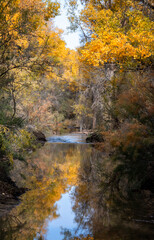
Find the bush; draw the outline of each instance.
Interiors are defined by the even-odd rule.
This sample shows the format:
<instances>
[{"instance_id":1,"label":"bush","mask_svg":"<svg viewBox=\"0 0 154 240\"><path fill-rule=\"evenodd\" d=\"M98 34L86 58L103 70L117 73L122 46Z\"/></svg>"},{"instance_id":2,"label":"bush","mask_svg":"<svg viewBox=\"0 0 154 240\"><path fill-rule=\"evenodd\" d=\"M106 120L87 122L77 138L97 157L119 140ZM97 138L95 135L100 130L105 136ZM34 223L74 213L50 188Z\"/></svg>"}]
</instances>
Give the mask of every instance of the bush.
<instances>
[{"instance_id":1,"label":"bush","mask_svg":"<svg viewBox=\"0 0 154 240\"><path fill-rule=\"evenodd\" d=\"M140 80L133 84L127 84L128 90L125 90L120 93L115 102L115 112L120 124L117 129L109 131L104 134L105 138L105 148L108 153L109 159L116 163L111 176L114 180L116 184L120 185L125 179L127 183L124 187L128 189L138 189L142 188L147 189L154 191L153 187L154 185L154 178L152 173L154 164L153 160L154 152L154 132L153 105L154 101L153 92L153 87L152 82L144 80Z\"/></svg>"}]
</instances>

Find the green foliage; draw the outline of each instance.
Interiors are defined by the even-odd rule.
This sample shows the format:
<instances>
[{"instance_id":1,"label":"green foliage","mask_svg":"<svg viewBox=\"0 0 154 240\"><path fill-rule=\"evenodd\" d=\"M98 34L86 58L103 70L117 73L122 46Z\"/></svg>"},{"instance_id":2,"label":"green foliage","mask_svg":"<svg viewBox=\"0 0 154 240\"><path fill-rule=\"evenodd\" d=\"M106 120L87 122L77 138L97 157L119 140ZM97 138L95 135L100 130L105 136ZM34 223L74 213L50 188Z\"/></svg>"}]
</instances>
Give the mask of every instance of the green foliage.
<instances>
[{"instance_id":1,"label":"green foliage","mask_svg":"<svg viewBox=\"0 0 154 240\"><path fill-rule=\"evenodd\" d=\"M34 137L28 132L24 129L13 129L0 125L0 149L1 157L5 156L9 161L8 164L11 165L9 164L13 165L13 159L18 158L16 159L22 160L24 159L24 155L27 151L29 149L34 149L36 144L34 146Z\"/></svg>"}]
</instances>

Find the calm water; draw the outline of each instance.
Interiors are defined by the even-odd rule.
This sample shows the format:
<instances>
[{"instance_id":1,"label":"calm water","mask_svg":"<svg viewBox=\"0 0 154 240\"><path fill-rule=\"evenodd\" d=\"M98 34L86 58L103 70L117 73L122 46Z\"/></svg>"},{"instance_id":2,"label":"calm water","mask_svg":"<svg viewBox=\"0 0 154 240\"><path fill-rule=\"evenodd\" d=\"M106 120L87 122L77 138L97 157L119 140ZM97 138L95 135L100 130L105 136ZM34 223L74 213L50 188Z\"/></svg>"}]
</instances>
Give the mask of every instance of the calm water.
<instances>
[{"instance_id":1,"label":"calm water","mask_svg":"<svg viewBox=\"0 0 154 240\"><path fill-rule=\"evenodd\" d=\"M0 219L0 240L63 240L95 239L98 240L150 240L154 239L153 224L154 223L151 208L151 201L148 197L143 200L140 196L134 195L130 198L120 193L112 193L108 190L104 191L103 186L103 161L104 155L89 144L85 144L83 135L74 134L60 137L56 136L49 138L47 143L27 158L28 164L18 163L16 167L14 177L19 186L26 187L31 190L27 191L21 198L21 203L17 206L7 215ZM111 165L107 165L109 169Z\"/></svg>"}]
</instances>

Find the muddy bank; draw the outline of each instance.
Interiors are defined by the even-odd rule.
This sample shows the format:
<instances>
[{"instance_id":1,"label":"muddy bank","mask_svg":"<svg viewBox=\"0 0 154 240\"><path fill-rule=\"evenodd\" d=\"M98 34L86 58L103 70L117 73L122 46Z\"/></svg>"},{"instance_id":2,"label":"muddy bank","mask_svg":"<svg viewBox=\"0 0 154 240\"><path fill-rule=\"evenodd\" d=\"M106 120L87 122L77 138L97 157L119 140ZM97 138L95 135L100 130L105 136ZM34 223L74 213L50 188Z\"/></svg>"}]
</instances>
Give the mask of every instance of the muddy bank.
<instances>
[{"instance_id":1,"label":"muddy bank","mask_svg":"<svg viewBox=\"0 0 154 240\"><path fill-rule=\"evenodd\" d=\"M26 189L22 188L20 188L17 186L16 185L9 176L8 173L5 168L4 163L8 160L2 159L0 159L0 216L4 215L6 213L12 209L13 207L19 203L19 196L24 193Z\"/></svg>"},{"instance_id":2,"label":"muddy bank","mask_svg":"<svg viewBox=\"0 0 154 240\"><path fill-rule=\"evenodd\" d=\"M25 190L14 185L14 183L8 179L4 180L6 181L1 181L0 179L0 217L10 211L13 207L19 203L19 196L25 192Z\"/></svg>"}]
</instances>

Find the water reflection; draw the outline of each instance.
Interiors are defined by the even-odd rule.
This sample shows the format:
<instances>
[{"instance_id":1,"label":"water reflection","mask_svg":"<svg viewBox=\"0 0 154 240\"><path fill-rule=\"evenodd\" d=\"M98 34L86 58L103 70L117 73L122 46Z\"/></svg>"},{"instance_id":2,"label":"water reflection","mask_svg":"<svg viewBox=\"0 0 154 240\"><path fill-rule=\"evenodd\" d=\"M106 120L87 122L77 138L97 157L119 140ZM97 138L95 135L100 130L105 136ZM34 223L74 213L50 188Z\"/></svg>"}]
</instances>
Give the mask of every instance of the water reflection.
<instances>
[{"instance_id":1,"label":"water reflection","mask_svg":"<svg viewBox=\"0 0 154 240\"><path fill-rule=\"evenodd\" d=\"M42 240L56 240L60 239L67 240L91 239L100 240L106 240L110 239L117 240L137 240L154 239L154 235L152 232L152 222L149 224L145 221L150 219L151 211L144 207L151 203L147 197L144 202L135 194L130 198L125 194L118 192L112 191L112 188L105 189L103 184L104 178L104 169L112 167L108 164L103 163L104 156L101 152L96 150L89 145L83 144L70 144L48 143L28 159L28 165L20 168L21 176L17 178L21 186L25 186L31 190L26 192L21 198L21 204L12 210L8 216L4 216L0 221L0 239L7 240ZM136 220L142 220L141 222Z\"/></svg>"},{"instance_id":2,"label":"water reflection","mask_svg":"<svg viewBox=\"0 0 154 240\"><path fill-rule=\"evenodd\" d=\"M74 228L78 226L74 223L74 218L75 216L73 211L72 210L72 205L70 199L70 195L74 190L74 188L73 187L70 191L62 195L61 199L57 202L56 201L56 205L58 210L59 217L53 221L50 221L50 219L47 219L47 231L45 235L45 239L50 240L55 240L55 239L59 240L63 238L62 234L61 233L61 227L73 229Z\"/></svg>"},{"instance_id":3,"label":"water reflection","mask_svg":"<svg viewBox=\"0 0 154 240\"><path fill-rule=\"evenodd\" d=\"M72 196L73 202L73 210L75 214L75 219L77 226L73 233L65 228L63 232L65 240L82 239L109 240L145 240L149 239L150 240L154 239L154 233L153 228L154 220L152 208L152 200L150 196L142 194L136 193L131 194L113 189L109 182L107 187L104 183L105 179L104 174L110 171L110 163L105 163L105 155L103 163L101 152L91 149L90 159L83 157L79 168L78 179L78 184ZM82 228L87 231L88 238L85 238L85 235L79 234Z\"/></svg>"},{"instance_id":4,"label":"water reflection","mask_svg":"<svg viewBox=\"0 0 154 240\"><path fill-rule=\"evenodd\" d=\"M59 212L55 203L61 198L62 194L70 191L71 187L77 185L77 174L81 157L85 153L86 145L62 144L47 144L44 147L32 155L31 159L28 159L28 166L23 168L21 174L23 178L21 180L21 185L24 186L32 190L26 192L21 198L21 204L11 211L9 215L1 219L1 226L0 239L18 239L22 240L29 239L46 239L45 235L47 231L49 221L51 222L59 217ZM58 226L60 230L60 226Z\"/></svg>"}]
</instances>

